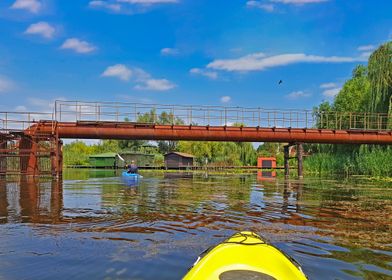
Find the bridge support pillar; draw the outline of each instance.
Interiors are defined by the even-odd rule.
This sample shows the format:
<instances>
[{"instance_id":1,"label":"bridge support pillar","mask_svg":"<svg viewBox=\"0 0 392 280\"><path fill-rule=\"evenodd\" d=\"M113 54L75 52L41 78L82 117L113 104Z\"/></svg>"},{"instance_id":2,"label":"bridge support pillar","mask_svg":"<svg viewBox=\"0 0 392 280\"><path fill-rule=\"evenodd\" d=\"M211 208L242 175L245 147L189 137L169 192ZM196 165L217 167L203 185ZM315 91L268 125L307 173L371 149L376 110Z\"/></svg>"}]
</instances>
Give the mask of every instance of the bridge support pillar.
<instances>
[{"instance_id":1,"label":"bridge support pillar","mask_svg":"<svg viewBox=\"0 0 392 280\"><path fill-rule=\"evenodd\" d=\"M22 136L21 140L19 142L20 165L20 170L22 174L31 176L35 176L39 175L38 160L37 153L38 155L38 141L31 137L26 136Z\"/></svg>"},{"instance_id":2,"label":"bridge support pillar","mask_svg":"<svg viewBox=\"0 0 392 280\"><path fill-rule=\"evenodd\" d=\"M63 162L62 148L63 142L60 140L55 139L54 147L52 150L50 155L51 161L51 172L53 177L59 178L62 176Z\"/></svg>"},{"instance_id":3,"label":"bridge support pillar","mask_svg":"<svg viewBox=\"0 0 392 280\"><path fill-rule=\"evenodd\" d=\"M297 158L298 170L297 168L298 174L298 178L302 179L303 177L303 144L301 143L297 143L296 146L297 154Z\"/></svg>"},{"instance_id":4,"label":"bridge support pillar","mask_svg":"<svg viewBox=\"0 0 392 280\"><path fill-rule=\"evenodd\" d=\"M7 151L6 152L7 146L7 141L5 140L2 142L0 142L0 178L5 176L7 171L7 159L6 155Z\"/></svg>"},{"instance_id":5,"label":"bridge support pillar","mask_svg":"<svg viewBox=\"0 0 392 280\"><path fill-rule=\"evenodd\" d=\"M289 161L290 157L289 152L290 148L290 144L284 146L284 169L285 177L289 177L290 172Z\"/></svg>"}]
</instances>

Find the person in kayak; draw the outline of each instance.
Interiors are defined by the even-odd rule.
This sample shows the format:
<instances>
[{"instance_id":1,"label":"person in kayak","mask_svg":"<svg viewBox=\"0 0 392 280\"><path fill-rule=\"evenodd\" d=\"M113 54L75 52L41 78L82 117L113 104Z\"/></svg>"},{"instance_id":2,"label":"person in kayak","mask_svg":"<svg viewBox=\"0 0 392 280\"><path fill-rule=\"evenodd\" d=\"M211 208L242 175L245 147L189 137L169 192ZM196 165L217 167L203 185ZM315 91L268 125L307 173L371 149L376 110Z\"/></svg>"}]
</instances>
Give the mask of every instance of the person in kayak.
<instances>
[{"instance_id":1,"label":"person in kayak","mask_svg":"<svg viewBox=\"0 0 392 280\"><path fill-rule=\"evenodd\" d=\"M127 173L136 174L138 173L138 169L137 165L136 165L134 160L133 160L130 162L132 163L127 166L128 168L128 169Z\"/></svg>"}]
</instances>

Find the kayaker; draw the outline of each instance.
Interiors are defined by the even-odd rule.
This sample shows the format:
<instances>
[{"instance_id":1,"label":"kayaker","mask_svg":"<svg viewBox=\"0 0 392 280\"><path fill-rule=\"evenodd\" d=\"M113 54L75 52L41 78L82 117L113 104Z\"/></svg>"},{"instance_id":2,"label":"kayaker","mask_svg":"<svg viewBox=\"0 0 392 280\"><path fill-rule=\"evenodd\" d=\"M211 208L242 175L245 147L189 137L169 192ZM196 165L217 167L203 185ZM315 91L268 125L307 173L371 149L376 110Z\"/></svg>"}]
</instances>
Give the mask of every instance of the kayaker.
<instances>
[{"instance_id":1,"label":"kayaker","mask_svg":"<svg viewBox=\"0 0 392 280\"><path fill-rule=\"evenodd\" d=\"M133 160L130 162L132 163L127 166L128 168L128 169L127 173L136 174L138 173L138 169L137 165L136 165L134 160Z\"/></svg>"}]
</instances>

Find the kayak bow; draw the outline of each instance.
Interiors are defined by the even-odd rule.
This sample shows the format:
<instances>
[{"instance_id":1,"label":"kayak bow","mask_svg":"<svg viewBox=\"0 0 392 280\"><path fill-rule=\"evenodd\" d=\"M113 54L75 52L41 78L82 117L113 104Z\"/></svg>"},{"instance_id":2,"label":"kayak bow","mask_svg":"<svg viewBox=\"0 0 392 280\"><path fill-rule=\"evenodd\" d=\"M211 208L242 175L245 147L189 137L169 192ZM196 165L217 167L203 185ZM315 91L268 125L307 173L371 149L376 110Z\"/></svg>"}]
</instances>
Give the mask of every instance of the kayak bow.
<instances>
[{"instance_id":1,"label":"kayak bow","mask_svg":"<svg viewBox=\"0 0 392 280\"><path fill-rule=\"evenodd\" d=\"M185 280L232 280L237 279L268 280L280 279L301 280L306 280L307 278L298 264L275 247L266 243L260 236L252 232L239 232L229 238L216 246L209 249L200 255L193 266L183 278Z\"/></svg>"}]
</instances>

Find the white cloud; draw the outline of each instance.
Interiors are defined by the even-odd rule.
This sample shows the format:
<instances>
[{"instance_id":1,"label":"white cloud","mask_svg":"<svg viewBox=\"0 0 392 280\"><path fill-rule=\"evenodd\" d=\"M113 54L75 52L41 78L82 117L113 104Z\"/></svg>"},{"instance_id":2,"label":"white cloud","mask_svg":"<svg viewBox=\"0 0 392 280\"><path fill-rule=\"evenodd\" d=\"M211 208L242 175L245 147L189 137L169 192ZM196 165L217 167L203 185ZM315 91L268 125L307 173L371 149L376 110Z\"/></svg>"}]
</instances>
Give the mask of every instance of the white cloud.
<instances>
[{"instance_id":1,"label":"white cloud","mask_svg":"<svg viewBox=\"0 0 392 280\"><path fill-rule=\"evenodd\" d=\"M256 8L261 9L267 12L273 12L275 8L276 7L272 4L268 3L264 3L260 1L247 1L246 6L249 8Z\"/></svg>"},{"instance_id":2,"label":"white cloud","mask_svg":"<svg viewBox=\"0 0 392 280\"><path fill-rule=\"evenodd\" d=\"M220 99L221 103L227 103L231 101L231 97L229 96L222 96Z\"/></svg>"},{"instance_id":3,"label":"white cloud","mask_svg":"<svg viewBox=\"0 0 392 280\"><path fill-rule=\"evenodd\" d=\"M360 54L360 58L361 57L365 60L369 58L373 52L371 51L366 51L368 52L363 52Z\"/></svg>"},{"instance_id":4,"label":"white cloud","mask_svg":"<svg viewBox=\"0 0 392 280\"><path fill-rule=\"evenodd\" d=\"M100 75L103 77L115 77L120 79L124 81L129 81L132 75L132 70L122 64L115 64L117 65L110 66Z\"/></svg>"},{"instance_id":5,"label":"white cloud","mask_svg":"<svg viewBox=\"0 0 392 280\"><path fill-rule=\"evenodd\" d=\"M11 9L23 9L33 13L38 13L42 7L42 5L40 1L36 0L16 0L11 7Z\"/></svg>"},{"instance_id":6,"label":"white cloud","mask_svg":"<svg viewBox=\"0 0 392 280\"><path fill-rule=\"evenodd\" d=\"M150 5L158 4L162 4L177 3L180 1L178 0L118 0L116 1L126 3L133 4Z\"/></svg>"},{"instance_id":7,"label":"white cloud","mask_svg":"<svg viewBox=\"0 0 392 280\"><path fill-rule=\"evenodd\" d=\"M0 76L0 94L2 93L6 93L14 88L14 83L10 80L7 78L3 76Z\"/></svg>"},{"instance_id":8,"label":"white cloud","mask_svg":"<svg viewBox=\"0 0 392 280\"><path fill-rule=\"evenodd\" d=\"M325 90L322 94L326 97L328 98L332 98L334 97L340 92L341 88L340 87L338 88L333 88Z\"/></svg>"},{"instance_id":9,"label":"white cloud","mask_svg":"<svg viewBox=\"0 0 392 280\"><path fill-rule=\"evenodd\" d=\"M94 0L89 2L89 7L93 8L102 9L106 9L115 12L120 12L122 7L121 6L120 4L106 1L96 0Z\"/></svg>"},{"instance_id":10,"label":"white cloud","mask_svg":"<svg viewBox=\"0 0 392 280\"><path fill-rule=\"evenodd\" d=\"M124 81L131 81L137 84L134 87L135 89L140 90L165 91L175 88L177 85L166 79L158 79L154 78L147 72L140 68L134 67L128 67L122 64L118 64L111 66L107 67L105 71L100 75L103 77L115 77L120 79Z\"/></svg>"},{"instance_id":11,"label":"white cloud","mask_svg":"<svg viewBox=\"0 0 392 280\"><path fill-rule=\"evenodd\" d=\"M15 107L15 111L27 111L27 108L25 106L21 105Z\"/></svg>"},{"instance_id":12,"label":"white cloud","mask_svg":"<svg viewBox=\"0 0 392 280\"><path fill-rule=\"evenodd\" d=\"M55 101L57 100L61 100L65 101L66 100L64 97L60 97L52 99L45 99L34 97L30 97L26 99L27 103L26 106L22 106L24 107L29 111L41 112L49 114L51 114L55 105Z\"/></svg>"},{"instance_id":13,"label":"white cloud","mask_svg":"<svg viewBox=\"0 0 392 280\"><path fill-rule=\"evenodd\" d=\"M63 49L69 49L74 51L78 53L83 53L83 54L92 52L97 49L95 46L85 41L80 40L76 38L69 38L64 42L60 48Z\"/></svg>"},{"instance_id":14,"label":"white cloud","mask_svg":"<svg viewBox=\"0 0 392 280\"><path fill-rule=\"evenodd\" d=\"M330 1L328 0L270 0L270 2L286 4L302 5L306 4L319 3Z\"/></svg>"},{"instance_id":15,"label":"white cloud","mask_svg":"<svg viewBox=\"0 0 392 280\"><path fill-rule=\"evenodd\" d=\"M320 85L320 88L324 89L333 88L337 87L337 84L335 83L331 82L329 83L324 83Z\"/></svg>"},{"instance_id":16,"label":"white cloud","mask_svg":"<svg viewBox=\"0 0 392 280\"><path fill-rule=\"evenodd\" d=\"M25 32L26 34L39 35L43 37L48 39L53 38L56 29L46 22L37 22L39 23L32 24L27 28Z\"/></svg>"},{"instance_id":17,"label":"white cloud","mask_svg":"<svg viewBox=\"0 0 392 280\"><path fill-rule=\"evenodd\" d=\"M364 61L364 57L345 57L333 56L327 57L323 56L309 55L301 53L285 54L278 55L272 56L267 56L263 53L256 53L248 55L239 58L231 59L217 59L208 64L207 67L212 69L228 71L240 71L244 72L249 71L260 71L275 67L282 66L299 63L342 63L349 62Z\"/></svg>"},{"instance_id":18,"label":"white cloud","mask_svg":"<svg viewBox=\"0 0 392 280\"><path fill-rule=\"evenodd\" d=\"M291 93L287 95L286 94L287 98L294 100L294 99L305 98L312 96L310 95L312 94L301 91L293 91L295 92L291 92Z\"/></svg>"},{"instance_id":19,"label":"white cloud","mask_svg":"<svg viewBox=\"0 0 392 280\"><path fill-rule=\"evenodd\" d=\"M194 75L201 75L209 78L214 80L218 78L218 73L214 71L209 71L204 69L196 68L191 68L189 72Z\"/></svg>"},{"instance_id":20,"label":"white cloud","mask_svg":"<svg viewBox=\"0 0 392 280\"><path fill-rule=\"evenodd\" d=\"M173 55L177 55L179 54L179 50L174 48L164 48L162 49L161 49L160 53L162 54L160 55L168 56Z\"/></svg>"},{"instance_id":21,"label":"white cloud","mask_svg":"<svg viewBox=\"0 0 392 280\"><path fill-rule=\"evenodd\" d=\"M175 84L166 79L148 79L135 86L135 89L142 90L165 91L175 88L176 86Z\"/></svg>"},{"instance_id":22,"label":"white cloud","mask_svg":"<svg viewBox=\"0 0 392 280\"><path fill-rule=\"evenodd\" d=\"M362 45L364 46L359 46L357 49L357 50L362 52L363 51L371 51L375 49L376 47L373 45Z\"/></svg>"}]
</instances>

